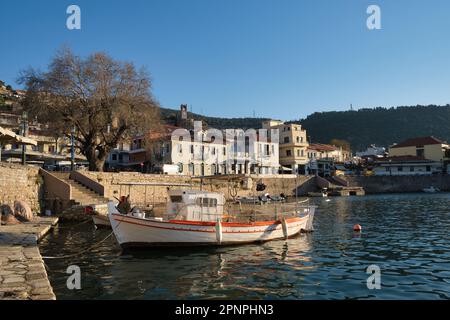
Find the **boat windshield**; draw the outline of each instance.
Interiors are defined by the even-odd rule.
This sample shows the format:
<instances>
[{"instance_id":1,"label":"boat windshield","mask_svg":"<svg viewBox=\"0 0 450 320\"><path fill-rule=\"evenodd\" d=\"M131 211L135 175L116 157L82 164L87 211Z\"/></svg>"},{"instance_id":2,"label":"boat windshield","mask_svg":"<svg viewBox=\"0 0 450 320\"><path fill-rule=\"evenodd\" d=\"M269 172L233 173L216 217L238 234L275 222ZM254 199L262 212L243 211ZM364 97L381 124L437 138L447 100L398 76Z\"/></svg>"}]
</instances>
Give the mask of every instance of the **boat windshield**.
<instances>
[{"instance_id":1,"label":"boat windshield","mask_svg":"<svg viewBox=\"0 0 450 320\"><path fill-rule=\"evenodd\" d=\"M183 200L182 196L178 195L172 195L170 196L171 202L176 203L182 203L183 201Z\"/></svg>"}]
</instances>

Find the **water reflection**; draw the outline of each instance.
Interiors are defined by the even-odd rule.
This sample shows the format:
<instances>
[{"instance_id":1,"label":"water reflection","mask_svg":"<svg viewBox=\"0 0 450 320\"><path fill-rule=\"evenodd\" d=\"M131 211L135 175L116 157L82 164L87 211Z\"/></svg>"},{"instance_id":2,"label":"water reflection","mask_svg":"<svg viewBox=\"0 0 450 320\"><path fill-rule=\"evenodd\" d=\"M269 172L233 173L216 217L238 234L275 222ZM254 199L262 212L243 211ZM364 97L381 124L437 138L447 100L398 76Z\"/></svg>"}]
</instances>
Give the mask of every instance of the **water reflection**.
<instances>
[{"instance_id":1,"label":"water reflection","mask_svg":"<svg viewBox=\"0 0 450 320\"><path fill-rule=\"evenodd\" d=\"M59 299L79 298L84 299L234 299L317 299L372 298L395 299L409 298L434 299L450 298L450 245L448 232L450 225L450 199L448 194L428 195L398 195L334 198L327 202L322 199L315 200L319 206L314 226L316 231L312 234L304 234L286 241L274 241L257 245L211 248L156 249L148 251L121 252L114 239L110 239L88 254L66 260L47 260L51 282ZM71 254L105 237L109 231L95 231L92 226L83 225L77 228L60 228L51 236L45 239L41 246L45 255ZM81 291L70 291L65 288L66 275L65 270L70 263L80 265L83 274ZM382 290L368 290L365 284L367 277L365 270L371 264L379 264L382 274ZM356 223L363 225L363 232L355 234L351 228Z\"/></svg>"}]
</instances>

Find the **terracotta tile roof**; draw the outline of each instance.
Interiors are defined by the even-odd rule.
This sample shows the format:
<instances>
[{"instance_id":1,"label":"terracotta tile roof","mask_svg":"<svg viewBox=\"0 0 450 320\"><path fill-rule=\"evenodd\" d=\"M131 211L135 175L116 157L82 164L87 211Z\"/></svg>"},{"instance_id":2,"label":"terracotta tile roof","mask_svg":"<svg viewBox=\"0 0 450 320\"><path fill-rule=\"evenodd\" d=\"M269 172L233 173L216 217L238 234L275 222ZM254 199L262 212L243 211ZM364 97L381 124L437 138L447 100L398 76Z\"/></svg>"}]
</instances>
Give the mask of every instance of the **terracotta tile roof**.
<instances>
[{"instance_id":1,"label":"terracotta tile roof","mask_svg":"<svg viewBox=\"0 0 450 320\"><path fill-rule=\"evenodd\" d=\"M177 129L183 129L183 128L171 125L168 125L166 124L159 130L158 131L150 130L148 137L151 141L163 139L169 139L171 136L172 132L176 130Z\"/></svg>"},{"instance_id":2,"label":"terracotta tile roof","mask_svg":"<svg viewBox=\"0 0 450 320\"><path fill-rule=\"evenodd\" d=\"M313 143L308 146L308 149L312 150L321 151L321 152L326 151L334 151L339 150L338 148L332 145L322 144L317 143Z\"/></svg>"},{"instance_id":3,"label":"terracotta tile roof","mask_svg":"<svg viewBox=\"0 0 450 320\"><path fill-rule=\"evenodd\" d=\"M397 148L415 146L433 145L438 144L444 144L445 142L439 139L432 136L427 136L429 137L421 137L408 139L392 146L390 147L393 148Z\"/></svg>"}]
</instances>

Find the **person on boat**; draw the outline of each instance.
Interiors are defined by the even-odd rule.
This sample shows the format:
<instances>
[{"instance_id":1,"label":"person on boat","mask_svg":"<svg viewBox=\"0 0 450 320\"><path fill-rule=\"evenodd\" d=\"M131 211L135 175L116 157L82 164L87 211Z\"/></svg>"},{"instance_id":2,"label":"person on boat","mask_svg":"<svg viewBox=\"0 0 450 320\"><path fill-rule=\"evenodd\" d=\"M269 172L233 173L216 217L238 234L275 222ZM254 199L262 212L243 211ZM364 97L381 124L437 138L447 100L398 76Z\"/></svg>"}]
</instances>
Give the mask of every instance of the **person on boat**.
<instances>
[{"instance_id":1,"label":"person on boat","mask_svg":"<svg viewBox=\"0 0 450 320\"><path fill-rule=\"evenodd\" d=\"M117 210L122 214L127 214L131 212L131 205L129 199L130 195L126 196L121 196L119 202L119 203L117 206Z\"/></svg>"}]
</instances>

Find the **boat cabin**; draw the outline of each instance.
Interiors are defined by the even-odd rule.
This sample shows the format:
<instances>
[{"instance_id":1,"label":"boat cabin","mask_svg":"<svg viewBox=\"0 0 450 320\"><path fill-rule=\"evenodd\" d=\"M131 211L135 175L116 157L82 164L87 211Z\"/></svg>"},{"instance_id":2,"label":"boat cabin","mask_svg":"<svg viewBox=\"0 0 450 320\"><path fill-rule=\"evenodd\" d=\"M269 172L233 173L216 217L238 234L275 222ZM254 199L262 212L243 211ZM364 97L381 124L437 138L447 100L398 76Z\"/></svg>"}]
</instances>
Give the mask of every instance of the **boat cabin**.
<instances>
[{"instance_id":1,"label":"boat cabin","mask_svg":"<svg viewBox=\"0 0 450 320\"><path fill-rule=\"evenodd\" d=\"M224 194L197 190L169 190L169 202L167 212L168 215L174 219L178 220L199 221L209 221L214 222L223 217L223 209L225 202Z\"/></svg>"}]
</instances>

